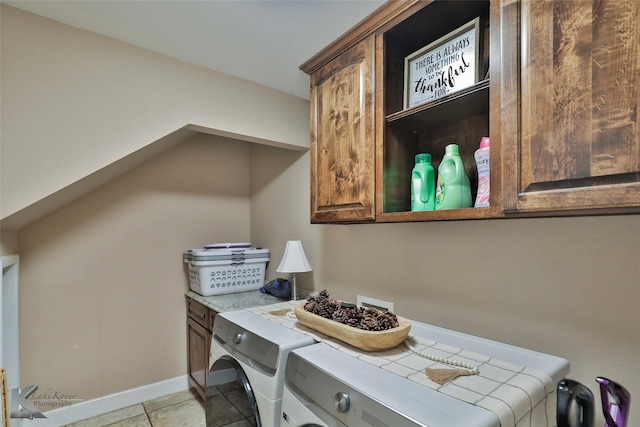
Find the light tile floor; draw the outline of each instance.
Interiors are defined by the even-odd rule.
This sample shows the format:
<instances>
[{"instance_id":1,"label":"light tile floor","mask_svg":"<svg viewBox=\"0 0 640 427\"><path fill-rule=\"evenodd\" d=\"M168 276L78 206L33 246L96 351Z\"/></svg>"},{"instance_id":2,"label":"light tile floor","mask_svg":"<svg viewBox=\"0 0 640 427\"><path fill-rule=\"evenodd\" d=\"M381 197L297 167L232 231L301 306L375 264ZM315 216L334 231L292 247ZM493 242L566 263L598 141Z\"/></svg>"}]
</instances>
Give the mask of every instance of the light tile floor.
<instances>
[{"instance_id":1,"label":"light tile floor","mask_svg":"<svg viewBox=\"0 0 640 427\"><path fill-rule=\"evenodd\" d=\"M204 402L193 392L188 390L131 406L92 418L69 424L64 427L206 427ZM235 406L232 399L224 393L216 395L215 414L210 414L210 418L214 421L214 427L249 427L253 425L240 413L245 411Z\"/></svg>"}]
</instances>

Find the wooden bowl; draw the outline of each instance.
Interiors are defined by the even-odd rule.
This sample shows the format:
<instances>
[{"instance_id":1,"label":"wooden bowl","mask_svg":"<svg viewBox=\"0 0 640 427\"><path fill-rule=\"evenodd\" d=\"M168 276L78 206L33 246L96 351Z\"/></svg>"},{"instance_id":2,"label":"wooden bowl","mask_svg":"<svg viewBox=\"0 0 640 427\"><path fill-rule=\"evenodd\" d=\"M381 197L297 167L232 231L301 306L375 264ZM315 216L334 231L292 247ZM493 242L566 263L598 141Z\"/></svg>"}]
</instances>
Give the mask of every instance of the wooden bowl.
<instances>
[{"instance_id":1,"label":"wooden bowl","mask_svg":"<svg viewBox=\"0 0 640 427\"><path fill-rule=\"evenodd\" d=\"M306 301L295 305L294 310L298 321L308 327L331 337L339 340L365 351L377 351L384 350L395 347L404 341L412 327L410 321L397 315L399 326L383 331L367 331L352 327L317 315L309 312L304 309Z\"/></svg>"}]
</instances>

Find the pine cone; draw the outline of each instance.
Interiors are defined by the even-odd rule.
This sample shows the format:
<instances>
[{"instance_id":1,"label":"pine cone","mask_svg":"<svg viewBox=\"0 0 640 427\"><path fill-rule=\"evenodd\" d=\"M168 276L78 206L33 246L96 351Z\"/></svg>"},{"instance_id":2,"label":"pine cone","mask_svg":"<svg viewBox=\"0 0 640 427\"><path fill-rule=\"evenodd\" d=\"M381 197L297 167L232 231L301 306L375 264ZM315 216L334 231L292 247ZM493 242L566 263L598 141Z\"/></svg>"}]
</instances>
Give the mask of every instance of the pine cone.
<instances>
[{"instance_id":1,"label":"pine cone","mask_svg":"<svg viewBox=\"0 0 640 427\"><path fill-rule=\"evenodd\" d=\"M333 313L331 318L335 321L344 324L346 324L347 320L347 316L344 310L340 308L336 310Z\"/></svg>"},{"instance_id":2,"label":"pine cone","mask_svg":"<svg viewBox=\"0 0 640 427\"><path fill-rule=\"evenodd\" d=\"M361 321L360 325L361 329L369 331L376 331L380 330L380 327L377 321L374 317L370 316L365 316Z\"/></svg>"},{"instance_id":3,"label":"pine cone","mask_svg":"<svg viewBox=\"0 0 640 427\"><path fill-rule=\"evenodd\" d=\"M342 303L335 299L331 299L326 289L320 292L316 297L309 297L303 308L309 312L328 319L357 328L370 331L379 331L394 328L399 325L396 315L388 311L382 311L372 307L356 307L345 309L342 308Z\"/></svg>"}]
</instances>

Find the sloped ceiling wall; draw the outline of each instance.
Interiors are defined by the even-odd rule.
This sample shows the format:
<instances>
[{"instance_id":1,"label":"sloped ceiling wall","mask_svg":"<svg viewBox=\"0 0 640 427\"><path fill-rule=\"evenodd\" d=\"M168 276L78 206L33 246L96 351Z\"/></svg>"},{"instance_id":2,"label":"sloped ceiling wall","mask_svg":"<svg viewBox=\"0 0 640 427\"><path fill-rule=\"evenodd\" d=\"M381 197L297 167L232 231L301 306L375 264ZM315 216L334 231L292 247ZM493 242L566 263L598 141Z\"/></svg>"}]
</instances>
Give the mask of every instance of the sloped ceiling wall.
<instances>
[{"instance_id":1,"label":"sloped ceiling wall","mask_svg":"<svg viewBox=\"0 0 640 427\"><path fill-rule=\"evenodd\" d=\"M173 133L187 128L295 150L306 150L308 146L308 101L243 80L185 63L19 10L3 4L1 13L2 117L0 164L2 203L0 207L3 228L17 229L119 173L121 168L128 168L170 146L185 135ZM39 204L22 214L24 208Z\"/></svg>"}]
</instances>

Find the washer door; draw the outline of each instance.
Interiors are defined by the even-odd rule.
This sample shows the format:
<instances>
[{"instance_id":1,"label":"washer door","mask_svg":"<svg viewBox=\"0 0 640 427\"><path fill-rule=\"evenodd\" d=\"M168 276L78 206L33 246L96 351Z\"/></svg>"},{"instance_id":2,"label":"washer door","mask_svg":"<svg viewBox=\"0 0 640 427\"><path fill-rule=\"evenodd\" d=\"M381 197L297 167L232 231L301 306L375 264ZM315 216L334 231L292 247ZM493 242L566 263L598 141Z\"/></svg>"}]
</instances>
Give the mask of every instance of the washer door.
<instances>
[{"instance_id":1,"label":"washer door","mask_svg":"<svg viewBox=\"0 0 640 427\"><path fill-rule=\"evenodd\" d=\"M217 427L245 419L253 426L262 427L257 404L253 389L245 373L239 363L232 357L225 355L214 362L208 375L205 405L206 427Z\"/></svg>"}]
</instances>

